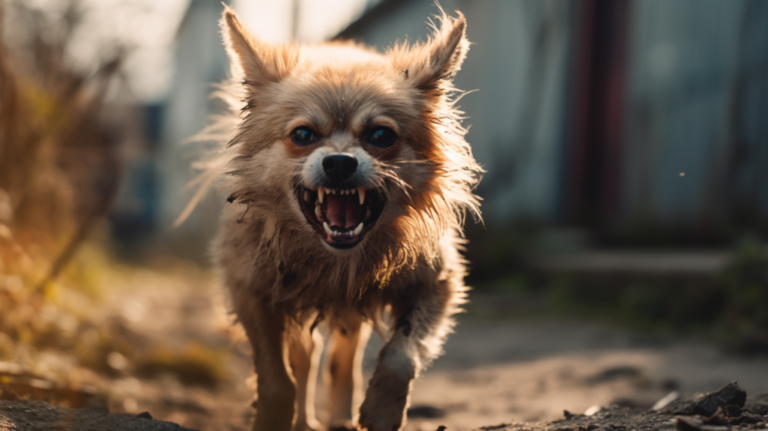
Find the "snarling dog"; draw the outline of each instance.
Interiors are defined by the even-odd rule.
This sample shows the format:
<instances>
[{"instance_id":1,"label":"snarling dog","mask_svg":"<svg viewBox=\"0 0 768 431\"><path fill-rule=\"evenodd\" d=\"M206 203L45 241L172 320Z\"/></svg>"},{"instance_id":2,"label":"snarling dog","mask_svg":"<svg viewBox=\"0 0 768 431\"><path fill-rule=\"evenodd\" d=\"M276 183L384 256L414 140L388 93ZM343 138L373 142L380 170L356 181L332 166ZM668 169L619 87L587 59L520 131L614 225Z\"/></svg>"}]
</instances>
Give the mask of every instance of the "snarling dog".
<instances>
[{"instance_id":1,"label":"snarling dog","mask_svg":"<svg viewBox=\"0 0 768 431\"><path fill-rule=\"evenodd\" d=\"M465 300L465 264L460 254L462 225L467 211L479 216L478 199L472 192L482 174L465 139L452 81L468 51L464 17L452 18L441 11L431 37L423 43L395 45L383 54L350 42L335 42L313 47L268 44L251 35L232 10L226 7L221 23L225 44L231 60L234 80L222 93L239 112L221 164L229 197L214 248L216 262L231 293L233 308L252 345L258 385L254 431L317 430L323 428L314 417L314 394L321 337L317 324L327 325L331 340L328 357L330 428L388 431L402 429L413 379L440 353L446 335L453 329L453 316ZM360 406L358 393L362 394L362 351L373 328L387 339Z\"/></svg>"}]
</instances>

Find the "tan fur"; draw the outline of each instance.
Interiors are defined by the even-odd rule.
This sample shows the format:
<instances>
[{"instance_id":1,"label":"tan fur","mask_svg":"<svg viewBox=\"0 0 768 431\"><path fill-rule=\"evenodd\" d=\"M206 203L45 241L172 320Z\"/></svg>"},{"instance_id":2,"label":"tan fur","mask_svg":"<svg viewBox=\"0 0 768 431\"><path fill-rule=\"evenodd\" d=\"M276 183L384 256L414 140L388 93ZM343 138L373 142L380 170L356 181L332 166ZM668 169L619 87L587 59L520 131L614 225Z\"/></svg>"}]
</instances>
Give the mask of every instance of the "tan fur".
<instances>
[{"instance_id":1,"label":"tan fur","mask_svg":"<svg viewBox=\"0 0 768 431\"><path fill-rule=\"evenodd\" d=\"M349 42L309 47L269 45L254 38L228 7L222 19L223 36L232 61L233 83L224 86L218 95L229 102L233 113L202 133L204 138L215 138L223 143L220 153L202 165L202 187L222 176L231 201L224 209L213 253L232 296L233 307L252 344L258 381L257 415L253 430L278 431L320 429L314 417L313 396L319 338L314 326L323 321L330 329L330 405L332 423L376 431L401 429L413 379L441 352L442 343L454 324L451 317L465 300L465 266L459 251L462 241L459 237L466 209L479 216L478 199L472 192L482 172L473 158L454 103L452 79L468 51L464 16L453 19L442 13L432 39L413 46L398 44L383 55ZM289 136L296 126L307 126L326 137L322 144L327 151L349 152L363 148L375 161L375 185L388 201L378 221L357 246L347 250L332 250L307 223L293 188L302 181L302 167L317 146L297 147ZM388 339L357 416L355 390L360 388L362 350L372 326L384 327L389 315ZM357 137L372 124L384 124L397 132L397 142L388 148L365 147Z\"/></svg>"}]
</instances>

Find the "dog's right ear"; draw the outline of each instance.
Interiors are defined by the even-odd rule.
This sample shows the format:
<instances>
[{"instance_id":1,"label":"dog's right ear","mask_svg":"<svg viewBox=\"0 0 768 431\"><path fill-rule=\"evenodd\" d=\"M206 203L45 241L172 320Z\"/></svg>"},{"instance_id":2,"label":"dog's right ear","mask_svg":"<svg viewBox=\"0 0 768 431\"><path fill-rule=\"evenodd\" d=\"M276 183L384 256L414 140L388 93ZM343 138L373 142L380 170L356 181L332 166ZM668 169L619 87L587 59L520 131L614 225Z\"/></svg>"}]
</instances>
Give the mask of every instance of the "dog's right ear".
<instances>
[{"instance_id":1,"label":"dog's right ear","mask_svg":"<svg viewBox=\"0 0 768 431\"><path fill-rule=\"evenodd\" d=\"M222 18L220 24L225 45L231 61L234 77L243 78L251 85L260 85L281 80L289 74L298 61L298 49L292 46L266 43L258 40L248 31L234 11L225 4Z\"/></svg>"},{"instance_id":2,"label":"dog's right ear","mask_svg":"<svg viewBox=\"0 0 768 431\"><path fill-rule=\"evenodd\" d=\"M470 44L466 36L466 20L463 14L457 11L458 17L454 18L449 17L438 4L439 13L436 17L440 25L433 24L434 32L426 43L417 44L409 48L406 43L396 45L387 52L395 69L403 72L403 76L417 88L427 91L433 90L444 91L450 84L454 76L459 69L467 54Z\"/></svg>"}]
</instances>

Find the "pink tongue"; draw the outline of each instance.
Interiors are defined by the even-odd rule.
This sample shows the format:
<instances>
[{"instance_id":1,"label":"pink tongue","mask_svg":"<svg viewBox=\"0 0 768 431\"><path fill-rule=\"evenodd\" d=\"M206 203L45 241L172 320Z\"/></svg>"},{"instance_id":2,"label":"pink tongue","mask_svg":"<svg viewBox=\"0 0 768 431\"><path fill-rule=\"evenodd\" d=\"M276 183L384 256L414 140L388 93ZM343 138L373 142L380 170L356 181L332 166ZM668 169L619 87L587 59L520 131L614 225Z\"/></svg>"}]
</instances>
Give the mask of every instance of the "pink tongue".
<instances>
[{"instance_id":1,"label":"pink tongue","mask_svg":"<svg viewBox=\"0 0 768 431\"><path fill-rule=\"evenodd\" d=\"M355 228L359 224L362 213L362 207L359 203L359 197L354 195L325 194L326 204L325 210L330 226L335 226L347 230Z\"/></svg>"}]
</instances>

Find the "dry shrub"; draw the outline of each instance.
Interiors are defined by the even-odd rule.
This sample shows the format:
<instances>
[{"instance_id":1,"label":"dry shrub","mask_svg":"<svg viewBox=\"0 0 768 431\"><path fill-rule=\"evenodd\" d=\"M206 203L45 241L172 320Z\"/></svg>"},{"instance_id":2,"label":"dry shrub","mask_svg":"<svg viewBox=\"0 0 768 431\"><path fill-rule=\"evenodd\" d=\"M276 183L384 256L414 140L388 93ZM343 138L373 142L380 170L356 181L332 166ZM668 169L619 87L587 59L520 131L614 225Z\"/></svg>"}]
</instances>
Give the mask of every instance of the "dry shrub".
<instances>
[{"instance_id":1,"label":"dry shrub","mask_svg":"<svg viewBox=\"0 0 768 431\"><path fill-rule=\"evenodd\" d=\"M116 147L117 142L106 117L105 95L118 69L122 55L118 49L97 61L96 70L78 70L67 55L73 33L78 26L83 13L77 1L66 2L60 16L54 16L21 1L0 4L0 22L14 25L2 34L13 34L13 41L0 44L0 259L0 273L20 278L25 286L38 283L49 273L55 276L97 219L107 211L118 184L119 168Z\"/></svg>"},{"instance_id":2,"label":"dry shrub","mask_svg":"<svg viewBox=\"0 0 768 431\"><path fill-rule=\"evenodd\" d=\"M38 345L44 340L60 340L65 334L40 318L43 308L55 303L54 296L46 287L58 275L91 230L106 213L116 192L120 176L119 144L133 117L125 114L125 109L106 102L109 95L121 94L120 66L125 50L115 47L105 50L88 65L78 65L72 58L74 34L83 27L84 10L79 0L64 0L54 3L56 10L39 8L27 0L0 0L0 311L0 333L6 334L15 343ZM0 357L9 355L6 340L0 340ZM78 280L64 280L70 286L78 284Z\"/></svg>"}]
</instances>

